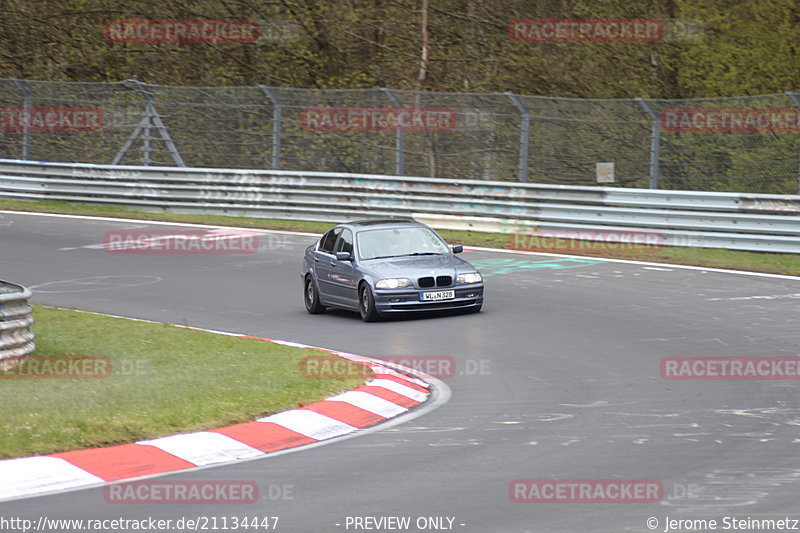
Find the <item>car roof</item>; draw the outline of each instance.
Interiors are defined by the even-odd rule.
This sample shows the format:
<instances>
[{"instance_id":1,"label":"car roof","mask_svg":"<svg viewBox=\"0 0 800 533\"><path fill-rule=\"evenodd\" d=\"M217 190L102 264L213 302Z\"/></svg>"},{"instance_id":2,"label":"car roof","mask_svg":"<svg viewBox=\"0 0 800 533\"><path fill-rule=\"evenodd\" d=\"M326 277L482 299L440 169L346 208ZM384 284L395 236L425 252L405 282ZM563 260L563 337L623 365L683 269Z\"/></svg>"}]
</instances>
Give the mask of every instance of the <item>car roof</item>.
<instances>
[{"instance_id":1,"label":"car roof","mask_svg":"<svg viewBox=\"0 0 800 533\"><path fill-rule=\"evenodd\" d=\"M352 226L355 230L364 229L373 229L377 227L384 227L388 228L416 226L423 226L425 225L415 220L407 219L373 219L371 220L362 220L350 222L341 225L346 226Z\"/></svg>"}]
</instances>

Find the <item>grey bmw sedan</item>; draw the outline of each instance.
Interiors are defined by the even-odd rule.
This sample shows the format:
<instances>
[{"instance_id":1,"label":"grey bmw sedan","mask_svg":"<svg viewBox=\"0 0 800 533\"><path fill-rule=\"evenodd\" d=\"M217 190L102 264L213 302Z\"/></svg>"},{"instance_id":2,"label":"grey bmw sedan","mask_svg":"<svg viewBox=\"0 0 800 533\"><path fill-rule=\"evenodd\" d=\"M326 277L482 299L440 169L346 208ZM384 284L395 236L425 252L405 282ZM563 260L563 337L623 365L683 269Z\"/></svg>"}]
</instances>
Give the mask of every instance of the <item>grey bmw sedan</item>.
<instances>
[{"instance_id":1,"label":"grey bmw sedan","mask_svg":"<svg viewBox=\"0 0 800 533\"><path fill-rule=\"evenodd\" d=\"M371 322L389 314L426 311L453 310L480 311L483 303L484 284L480 273L468 262L455 255L464 249L459 245L451 247L432 229L426 225L412 220L366 220L337 225L325 233L319 241L305 250L302 268L303 297L306 309L310 314L320 314L328 307L357 311L364 321Z\"/></svg>"}]
</instances>

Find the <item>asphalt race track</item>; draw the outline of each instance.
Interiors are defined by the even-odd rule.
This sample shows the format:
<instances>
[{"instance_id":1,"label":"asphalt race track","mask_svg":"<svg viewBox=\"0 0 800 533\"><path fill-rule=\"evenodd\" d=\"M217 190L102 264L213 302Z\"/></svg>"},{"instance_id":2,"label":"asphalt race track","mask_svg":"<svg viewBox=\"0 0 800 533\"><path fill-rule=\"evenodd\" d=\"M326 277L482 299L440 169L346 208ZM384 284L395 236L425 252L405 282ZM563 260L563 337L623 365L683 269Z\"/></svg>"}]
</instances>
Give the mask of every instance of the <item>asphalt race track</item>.
<instances>
[{"instance_id":1,"label":"asphalt race track","mask_svg":"<svg viewBox=\"0 0 800 533\"><path fill-rule=\"evenodd\" d=\"M303 309L299 271L302 251L315 237L290 234L264 234L261 251L253 255L109 254L99 246L108 230L147 228L146 223L80 219L0 213L0 277L32 288L37 303L284 339L371 356L452 356L458 373L444 379L453 394L445 405L403 424L309 449L226 466L196 470L160 479L253 480L262 488L263 500L251 505L113 505L105 502L102 489L96 488L1 503L0 517L81 519L279 516L278 531L305 532L365 531L346 526L347 517L444 517L454 518L450 530L467 532L648 531L647 519L656 517L661 532L666 519L781 518L800 515L797 495L800 488L800 404L797 380L727 380L677 381L661 379L659 360L677 356L798 356L800 339L797 316L800 299L800 280L521 254L468 250L463 257L476 263L486 276L487 301L481 314L394 320L366 325L353 313L333 312L311 317ZM665 490L659 503L515 503L509 497L509 484L515 479L579 479L660 480ZM408 531L444 531L443 527Z\"/></svg>"}]
</instances>

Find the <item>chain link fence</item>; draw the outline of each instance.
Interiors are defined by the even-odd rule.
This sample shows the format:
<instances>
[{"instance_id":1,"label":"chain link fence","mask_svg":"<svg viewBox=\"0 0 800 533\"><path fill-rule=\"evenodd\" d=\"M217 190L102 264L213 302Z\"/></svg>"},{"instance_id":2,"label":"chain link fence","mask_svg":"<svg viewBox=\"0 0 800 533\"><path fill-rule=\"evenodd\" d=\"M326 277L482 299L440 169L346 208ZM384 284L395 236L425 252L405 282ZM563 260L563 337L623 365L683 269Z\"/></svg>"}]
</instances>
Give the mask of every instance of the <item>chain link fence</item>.
<instances>
[{"instance_id":1,"label":"chain link fence","mask_svg":"<svg viewBox=\"0 0 800 533\"><path fill-rule=\"evenodd\" d=\"M505 94L473 94L418 92L383 89L335 90L292 89L261 86L204 88L152 85L133 80L115 83L80 83L0 79L0 157L27 160L173 166L268 169L361 173L596 186L600 177L598 163L605 163L606 186L786 194L797 194L800 178L800 95L793 93L745 97L683 100L616 99L612 100L551 98Z\"/></svg>"}]
</instances>

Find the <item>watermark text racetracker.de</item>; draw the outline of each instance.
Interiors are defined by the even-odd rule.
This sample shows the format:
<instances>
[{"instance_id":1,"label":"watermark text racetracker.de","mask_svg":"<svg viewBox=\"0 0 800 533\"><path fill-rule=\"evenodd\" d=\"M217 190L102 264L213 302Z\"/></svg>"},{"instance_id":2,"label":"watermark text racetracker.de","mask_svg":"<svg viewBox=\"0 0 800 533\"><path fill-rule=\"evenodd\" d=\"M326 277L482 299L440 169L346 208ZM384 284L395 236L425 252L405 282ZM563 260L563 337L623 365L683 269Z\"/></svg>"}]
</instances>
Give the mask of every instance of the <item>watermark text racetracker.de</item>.
<instances>
[{"instance_id":1,"label":"watermark text racetracker.de","mask_svg":"<svg viewBox=\"0 0 800 533\"><path fill-rule=\"evenodd\" d=\"M439 379L448 379L458 376L484 376L493 374L492 359L480 358L457 359L452 356L422 355L391 355L377 357L391 365L397 365L417 371Z\"/></svg>"},{"instance_id":2,"label":"watermark text racetracker.de","mask_svg":"<svg viewBox=\"0 0 800 533\"><path fill-rule=\"evenodd\" d=\"M567 253L571 251L591 250L611 252L628 251L655 252L661 250L664 245L664 237L662 232L658 230L640 230L636 229L624 230L555 229L536 228L531 228L509 234L509 246L516 250L545 251Z\"/></svg>"},{"instance_id":3,"label":"watermark text racetracker.de","mask_svg":"<svg viewBox=\"0 0 800 533\"><path fill-rule=\"evenodd\" d=\"M220 230L122 230L106 232L103 239L103 248L107 253L122 254L248 254L255 253L261 249L272 250L288 247L288 236L279 234L263 234L254 231L218 229Z\"/></svg>"},{"instance_id":4,"label":"watermark text racetracker.de","mask_svg":"<svg viewBox=\"0 0 800 533\"><path fill-rule=\"evenodd\" d=\"M111 504L251 504L266 500L294 500L294 485L270 484L262 487L256 481L244 480L197 481L183 480L146 480L127 482L111 483L104 486L103 491L105 501Z\"/></svg>"},{"instance_id":5,"label":"watermark text racetracker.de","mask_svg":"<svg viewBox=\"0 0 800 533\"><path fill-rule=\"evenodd\" d=\"M387 363L386 368L392 369L394 367L401 371L408 369L439 379L448 379L458 376L483 376L493 374L491 359L467 359L458 361L452 356L395 356L377 356L380 360ZM332 379L369 378L373 372L368 366L341 358L325 355L309 355L300 360L300 371L305 378L314 379Z\"/></svg>"},{"instance_id":6,"label":"watermark text racetracker.de","mask_svg":"<svg viewBox=\"0 0 800 533\"><path fill-rule=\"evenodd\" d=\"M664 498L664 485L661 481L652 479L571 479L565 480L543 479L519 479L511 482L508 487L508 496L511 501L517 503L658 503Z\"/></svg>"},{"instance_id":7,"label":"watermark text racetracker.de","mask_svg":"<svg viewBox=\"0 0 800 533\"><path fill-rule=\"evenodd\" d=\"M141 376L145 374L146 361L133 358L125 358L113 359L107 356L26 355L7 358L0 361L0 379L94 379L107 378L113 375L120 376Z\"/></svg>"},{"instance_id":8,"label":"watermark text racetracker.de","mask_svg":"<svg viewBox=\"0 0 800 533\"><path fill-rule=\"evenodd\" d=\"M661 378L669 380L800 380L800 357L706 357L669 357L661 359L660 364Z\"/></svg>"},{"instance_id":9,"label":"watermark text racetracker.de","mask_svg":"<svg viewBox=\"0 0 800 533\"><path fill-rule=\"evenodd\" d=\"M103 125L103 112L100 108L88 107L29 107L25 108L9 107L2 107L0 111L0 131L20 132L25 131L36 132L59 131L91 131L100 129Z\"/></svg>"},{"instance_id":10,"label":"watermark text racetracker.de","mask_svg":"<svg viewBox=\"0 0 800 533\"><path fill-rule=\"evenodd\" d=\"M788 108L675 108L660 110L660 125L663 132L703 132L720 133L765 132L800 133L800 109Z\"/></svg>"},{"instance_id":11,"label":"watermark text racetracker.de","mask_svg":"<svg viewBox=\"0 0 800 533\"><path fill-rule=\"evenodd\" d=\"M252 20L176 19L126 19L109 21L104 24L103 33L104 39L110 43L163 43L178 44L211 43L215 44L226 43L255 43L260 37L260 26L258 21Z\"/></svg>"},{"instance_id":12,"label":"watermark text racetracker.de","mask_svg":"<svg viewBox=\"0 0 800 533\"><path fill-rule=\"evenodd\" d=\"M509 22L508 29L510 38L515 41L526 42L654 42L664 40L664 21L657 19L621 19L603 18L601 19L516 19Z\"/></svg>"},{"instance_id":13,"label":"watermark text racetracker.de","mask_svg":"<svg viewBox=\"0 0 800 533\"><path fill-rule=\"evenodd\" d=\"M664 482L657 479L624 479L515 479L508 484L508 499L515 503L655 503L662 502L669 503L697 501L703 496L703 486L697 483L673 483L669 486L665 486Z\"/></svg>"},{"instance_id":14,"label":"watermark text racetracker.de","mask_svg":"<svg viewBox=\"0 0 800 533\"><path fill-rule=\"evenodd\" d=\"M309 130L389 131L447 131L456 128L456 115L454 110L443 108L378 108L356 107L311 107L302 109L300 117L302 129Z\"/></svg>"}]
</instances>

